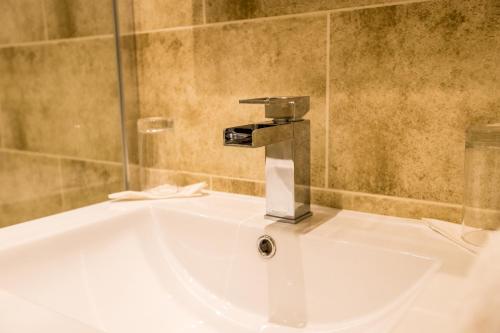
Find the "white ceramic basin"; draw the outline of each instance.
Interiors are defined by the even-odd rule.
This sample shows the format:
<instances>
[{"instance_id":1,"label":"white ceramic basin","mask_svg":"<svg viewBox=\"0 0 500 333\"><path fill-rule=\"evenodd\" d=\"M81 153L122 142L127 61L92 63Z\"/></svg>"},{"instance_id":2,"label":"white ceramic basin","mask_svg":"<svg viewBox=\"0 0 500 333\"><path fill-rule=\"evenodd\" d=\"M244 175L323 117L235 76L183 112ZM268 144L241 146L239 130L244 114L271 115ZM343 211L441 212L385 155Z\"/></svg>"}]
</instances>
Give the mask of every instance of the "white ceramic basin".
<instances>
[{"instance_id":1,"label":"white ceramic basin","mask_svg":"<svg viewBox=\"0 0 500 333\"><path fill-rule=\"evenodd\" d=\"M422 291L440 276L462 276L470 260L466 253L414 221L317 207L311 220L295 225L274 223L263 218L264 204L263 199L233 195L211 193L205 197L150 202L104 203L0 230L0 308L26 312L26 318L40 318L47 325L47 312L51 314L52 332L108 332L113 333L154 332L356 332L369 333L394 331L405 316L416 309L418 296L431 298ZM261 258L257 250L257 237L270 234L277 244L276 255L270 259ZM0 316L0 332L31 332L22 328L23 321L2 321Z\"/></svg>"}]
</instances>

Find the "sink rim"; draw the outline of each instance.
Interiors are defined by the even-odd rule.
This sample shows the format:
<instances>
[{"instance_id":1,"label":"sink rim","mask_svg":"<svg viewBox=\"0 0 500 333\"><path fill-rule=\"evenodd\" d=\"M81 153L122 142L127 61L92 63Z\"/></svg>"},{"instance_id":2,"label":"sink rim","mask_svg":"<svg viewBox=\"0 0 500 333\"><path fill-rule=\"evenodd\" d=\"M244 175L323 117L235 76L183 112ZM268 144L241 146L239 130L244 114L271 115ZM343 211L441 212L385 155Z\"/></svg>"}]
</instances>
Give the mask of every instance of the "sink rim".
<instances>
[{"instance_id":1,"label":"sink rim","mask_svg":"<svg viewBox=\"0 0 500 333\"><path fill-rule=\"evenodd\" d=\"M210 215L198 214L176 206L176 202L188 202L196 199L176 199L174 200L144 201L137 202L117 203L106 202L51 216L16 225L0 230L0 252L14 247L26 245L32 242L63 234L104 222L108 219L123 216L127 216L132 213L148 211L148 215L157 209L162 209L172 210L196 216L214 217ZM427 230L422 224L415 220L344 210L337 210L313 205L313 211L335 213L345 219L360 219L367 223L377 223L381 221L386 225L399 226L404 229ZM410 294L414 292L416 298L418 293L412 289L424 288L422 287L431 275L438 272L441 267L434 267L431 273L431 269L422 276L413 288L404 293L392 304L388 307L393 308L401 304L400 298L406 300L410 297L404 294ZM273 222L264 219L260 212L256 212L244 219L226 218L226 222L239 224L256 223L255 226L260 227L268 225ZM229 198L241 200L263 206L264 200L259 198L214 192L209 192L216 199L225 199ZM341 322L334 326L330 324L310 327L311 329L324 327L330 329L340 329L352 326L353 321L347 321L343 326ZM437 257L431 257L402 251L402 253L431 260L441 260ZM379 313L360 321L356 320L356 327L366 322L372 322L372 317L380 317ZM393 251L387 248L373 245L373 247L384 250ZM380 312L386 313L391 310L382 309ZM321 237L315 233L312 237ZM408 307L412 302L408 300Z\"/></svg>"}]
</instances>

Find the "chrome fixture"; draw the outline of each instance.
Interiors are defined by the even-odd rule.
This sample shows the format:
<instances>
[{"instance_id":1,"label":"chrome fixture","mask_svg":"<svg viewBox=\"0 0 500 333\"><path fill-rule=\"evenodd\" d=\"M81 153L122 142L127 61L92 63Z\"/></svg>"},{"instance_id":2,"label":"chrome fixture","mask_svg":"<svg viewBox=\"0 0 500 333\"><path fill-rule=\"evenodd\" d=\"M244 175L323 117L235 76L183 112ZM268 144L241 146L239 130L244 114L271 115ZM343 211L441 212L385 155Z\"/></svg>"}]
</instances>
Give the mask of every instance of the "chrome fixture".
<instances>
[{"instance_id":1,"label":"chrome fixture","mask_svg":"<svg viewBox=\"0 0 500 333\"><path fill-rule=\"evenodd\" d=\"M309 111L309 96L300 96L298 97L270 97L240 100L240 104L265 104L265 118L272 118L272 121L233 127L224 129L224 145L249 148L266 147L265 169L266 187L266 216L281 222L296 223L312 215L310 211L310 124L309 120L304 120L303 116Z\"/></svg>"},{"instance_id":2,"label":"chrome fixture","mask_svg":"<svg viewBox=\"0 0 500 333\"><path fill-rule=\"evenodd\" d=\"M268 259L272 258L275 255L276 251L276 245L274 241L271 237L267 235L262 235L264 236L259 237L257 241L257 247L260 255L265 258Z\"/></svg>"}]
</instances>

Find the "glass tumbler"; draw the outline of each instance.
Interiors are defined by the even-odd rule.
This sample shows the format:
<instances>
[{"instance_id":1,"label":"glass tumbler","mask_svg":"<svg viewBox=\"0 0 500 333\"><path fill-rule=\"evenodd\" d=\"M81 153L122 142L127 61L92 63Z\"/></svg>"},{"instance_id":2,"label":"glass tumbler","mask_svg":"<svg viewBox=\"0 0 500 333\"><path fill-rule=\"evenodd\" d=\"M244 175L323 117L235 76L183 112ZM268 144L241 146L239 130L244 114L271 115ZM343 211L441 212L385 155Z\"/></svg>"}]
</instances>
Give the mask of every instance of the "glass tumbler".
<instances>
[{"instance_id":1,"label":"glass tumbler","mask_svg":"<svg viewBox=\"0 0 500 333\"><path fill-rule=\"evenodd\" d=\"M161 117L149 117L147 118L142 118L137 121L138 139L138 152L139 166L140 188L145 189L150 188L149 175L152 169L168 169L175 158L173 146L173 121L167 118Z\"/></svg>"},{"instance_id":2,"label":"glass tumbler","mask_svg":"<svg viewBox=\"0 0 500 333\"><path fill-rule=\"evenodd\" d=\"M462 228L462 238L467 242L476 246L483 246L488 239L491 232L500 229L500 123L488 125L475 126L468 129L466 136L465 165L465 184Z\"/></svg>"}]
</instances>

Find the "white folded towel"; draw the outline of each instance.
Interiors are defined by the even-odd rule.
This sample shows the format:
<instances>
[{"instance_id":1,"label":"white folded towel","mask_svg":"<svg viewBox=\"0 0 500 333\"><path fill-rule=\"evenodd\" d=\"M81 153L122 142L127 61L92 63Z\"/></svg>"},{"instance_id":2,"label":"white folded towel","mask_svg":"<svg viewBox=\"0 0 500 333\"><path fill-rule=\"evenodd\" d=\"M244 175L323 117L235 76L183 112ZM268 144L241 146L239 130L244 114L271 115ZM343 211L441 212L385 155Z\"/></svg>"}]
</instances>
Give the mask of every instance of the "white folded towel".
<instances>
[{"instance_id":1,"label":"white folded towel","mask_svg":"<svg viewBox=\"0 0 500 333\"><path fill-rule=\"evenodd\" d=\"M202 191L207 185L206 181L182 187L175 186L171 185L163 185L143 191L125 191L109 194L107 197L113 201L134 200L166 199L170 198L193 197L202 195Z\"/></svg>"}]
</instances>

